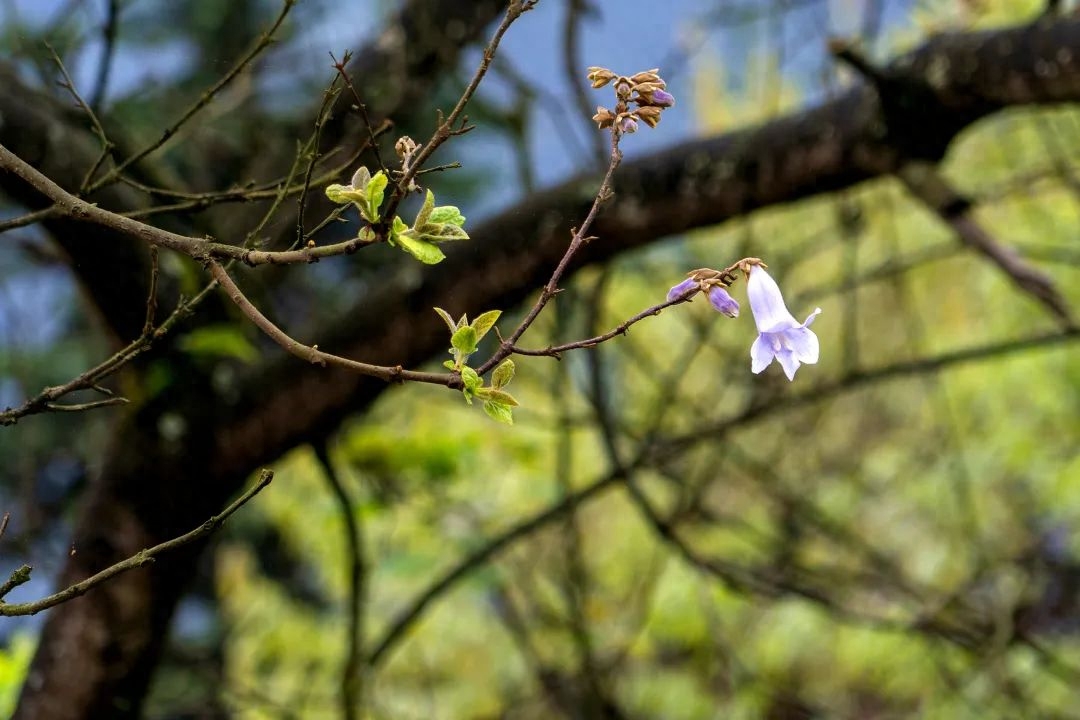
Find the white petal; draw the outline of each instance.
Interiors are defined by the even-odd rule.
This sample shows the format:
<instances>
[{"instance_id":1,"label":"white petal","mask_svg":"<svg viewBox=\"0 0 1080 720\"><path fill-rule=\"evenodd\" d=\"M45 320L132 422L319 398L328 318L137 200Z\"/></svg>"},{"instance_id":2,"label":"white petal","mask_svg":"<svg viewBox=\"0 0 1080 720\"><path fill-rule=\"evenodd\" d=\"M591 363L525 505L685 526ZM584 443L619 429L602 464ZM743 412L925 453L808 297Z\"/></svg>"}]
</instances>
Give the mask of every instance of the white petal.
<instances>
[{"instance_id":1,"label":"white petal","mask_svg":"<svg viewBox=\"0 0 1080 720\"><path fill-rule=\"evenodd\" d=\"M787 347L791 349L800 362L814 365L819 359L819 341L814 332L805 327L800 327L784 332Z\"/></svg>"},{"instance_id":2,"label":"white petal","mask_svg":"<svg viewBox=\"0 0 1080 720\"><path fill-rule=\"evenodd\" d=\"M800 326L786 307L778 285L760 266L751 266L747 283L747 290L749 302L759 333L771 332Z\"/></svg>"},{"instance_id":3,"label":"white petal","mask_svg":"<svg viewBox=\"0 0 1080 720\"><path fill-rule=\"evenodd\" d=\"M785 348L775 354L777 359L781 365L789 381L793 381L796 372L800 365L800 361L792 350Z\"/></svg>"},{"instance_id":4,"label":"white petal","mask_svg":"<svg viewBox=\"0 0 1080 720\"><path fill-rule=\"evenodd\" d=\"M752 372L755 374L761 373L772 361L775 355L770 340L763 335L759 335L752 345L751 349L752 367Z\"/></svg>"}]
</instances>

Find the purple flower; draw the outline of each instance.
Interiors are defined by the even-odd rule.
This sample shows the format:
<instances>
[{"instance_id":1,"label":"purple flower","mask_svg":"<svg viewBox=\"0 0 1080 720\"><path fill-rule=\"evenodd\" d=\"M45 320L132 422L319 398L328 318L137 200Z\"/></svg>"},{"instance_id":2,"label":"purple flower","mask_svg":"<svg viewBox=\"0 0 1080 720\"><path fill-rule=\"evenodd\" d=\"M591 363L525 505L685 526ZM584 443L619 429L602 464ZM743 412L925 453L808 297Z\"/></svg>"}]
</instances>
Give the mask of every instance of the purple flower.
<instances>
[{"instance_id":1,"label":"purple flower","mask_svg":"<svg viewBox=\"0 0 1080 720\"><path fill-rule=\"evenodd\" d=\"M672 107L675 103L675 98L669 93L664 90L660 89L652 92L650 95L651 104L658 107Z\"/></svg>"},{"instance_id":2,"label":"purple flower","mask_svg":"<svg viewBox=\"0 0 1080 720\"><path fill-rule=\"evenodd\" d=\"M739 305L737 301L731 297L729 293L722 287L713 285L708 291L708 297L709 301L714 308L721 313L729 317L734 318L738 317L739 313Z\"/></svg>"},{"instance_id":3,"label":"purple flower","mask_svg":"<svg viewBox=\"0 0 1080 720\"><path fill-rule=\"evenodd\" d=\"M690 292L690 290L698 287L698 282L693 278L688 278L670 289L667 297L667 301L670 302Z\"/></svg>"},{"instance_id":4,"label":"purple flower","mask_svg":"<svg viewBox=\"0 0 1080 720\"><path fill-rule=\"evenodd\" d=\"M759 334L751 348L752 372L760 373L775 359L779 361L789 381L793 379L801 363L815 364L819 357L819 340L808 327L820 312L819 307L800 325L787 309L778 286L761 266L751 266L748 271L747 288L749 302Z\"/></svg>"},{"instance_id":5,"label":"purple flower","mask_svg":"<svg viewBox=\"0 0 1080 720\"><path fill-rule=\"evenodd\" d=\"M637 121L633 116L627 115L622 118L619 127L621 132L628 134L636 132L638 126Z\"/></svg>"}]
</instances>

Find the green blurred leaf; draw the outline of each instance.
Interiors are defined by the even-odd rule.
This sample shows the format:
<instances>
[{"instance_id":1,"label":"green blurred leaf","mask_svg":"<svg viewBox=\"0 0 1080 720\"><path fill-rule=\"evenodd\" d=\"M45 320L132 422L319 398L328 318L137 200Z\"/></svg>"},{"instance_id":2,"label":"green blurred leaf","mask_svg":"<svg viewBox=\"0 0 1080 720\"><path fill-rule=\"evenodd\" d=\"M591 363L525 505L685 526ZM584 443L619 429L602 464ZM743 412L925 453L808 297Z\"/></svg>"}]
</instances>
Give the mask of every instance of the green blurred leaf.
<instances>
[{"instance_id":1,"label":"green blurred leaf","mask_svg":"<svg viewBox=\"0 0 1080 720\"><path fill-rule=\"evenodd\" d=\"M509 425L513 425L513 419L511 406L489 400L484 402L483 407L486 414L494 420Z\"/></svg>"},{"instance_id":2,"label":"green blurred leaf","mask_svg":"<svg viewBox=\"0 0 1080 720\"><path fill-rule=\"evenodd\" d=\"M197 329L182 338L179 344L183 351L194 356L235 358L246 363L254 362L258 356L258 352L254 345L247 339L239 326L230 324L216 324Z\"/></svg>"}]
</instances>

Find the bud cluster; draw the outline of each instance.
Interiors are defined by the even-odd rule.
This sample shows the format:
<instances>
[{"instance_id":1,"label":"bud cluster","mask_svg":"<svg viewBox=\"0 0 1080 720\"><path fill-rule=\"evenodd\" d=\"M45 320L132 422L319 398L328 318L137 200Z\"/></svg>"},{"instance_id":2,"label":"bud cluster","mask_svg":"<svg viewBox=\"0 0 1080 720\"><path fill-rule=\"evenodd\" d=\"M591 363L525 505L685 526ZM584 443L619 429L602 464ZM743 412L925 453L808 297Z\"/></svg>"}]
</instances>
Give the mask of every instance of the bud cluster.
<instances>
[{"instance_id":1,"label":"bud cluster","mask_svg":"<svg viewBox=\"0 0 1080 720\"><path fill-rule=\"evenodd\" d=\"M599 105L593 119L601 129L611 127L616 133L631 133L636 131L639 121L653 128L660 122L662 110L675 106L675 99L666 89L666 82L660 77L658 68L640 72L630 76L620 76L605 68L595 66L588 68L587 78L595 90L613 84L616 96L616 104L613 110Z\"/></svg>"},{"instance_id":2,"label":"bud cluster","mask_svg":"<svg viewBox=\"0 0 1080 720\"><path fill-rule=\"evenodd\" d=\"M408 173L414 161L414 156L419 148L419 146L413 139L408 136L402 136L395 142L395 152L401 160L401 172L403 176ZM413 179L408 188L408 192L414 192L420 189Z\"/></svg>"}]
</instances>

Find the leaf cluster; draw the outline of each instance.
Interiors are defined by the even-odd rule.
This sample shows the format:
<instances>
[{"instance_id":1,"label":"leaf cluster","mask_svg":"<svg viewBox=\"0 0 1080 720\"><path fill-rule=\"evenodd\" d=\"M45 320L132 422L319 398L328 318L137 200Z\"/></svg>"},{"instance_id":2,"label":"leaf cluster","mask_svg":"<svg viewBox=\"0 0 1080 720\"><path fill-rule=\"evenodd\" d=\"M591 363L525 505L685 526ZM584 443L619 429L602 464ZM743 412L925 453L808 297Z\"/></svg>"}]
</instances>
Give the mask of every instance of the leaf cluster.
<instances>
[{"instance_id":1,"label":"leaf cluster","mask_svg":"<svg viewBox=\"0 0 1080 720\"><path fill-rule=\"evenodd\" d=\"M492 371L491 386L484 386L484 381L477 371L466 364L468 359L478 348L479 342L494 326L501 314L501 310L494 310L483 313L470 323L464 313L456 323L444 308L433 308L446 323L451 333L451 347L449 351L455 359L445 361L443 366L461 374L463 386L462 391L467 402L471 405L474 397L482 400L484 410L493 420L513 425L512 408L519 404L514 397L503 389L514 378L515 366L512 360L506 359Z\"/></svg>"},{"instance_id":2,"label":"leaf cluster","mask_svg":"<svg viewBox=\"0 0 1080 720\"><path fill-rule=\"evenodd\" d=\"M438 245L445 242L470 239L463 227L466 219L456 206L436 206L433 191L427 190L424 202L411 227L396 214L391 222L387 242L392 246L399 247L421 262L427 264L438 264L446 257ZM372 175L366 167L361 166L353 175L350 185L331 184L324 192L331 201L340 204L352 203L356 206L362 218L368 225L361 230L360 238L374 239L373 227L384 220L380 213L389 179L382 170Z\"/></svg>"}]
</instances>

